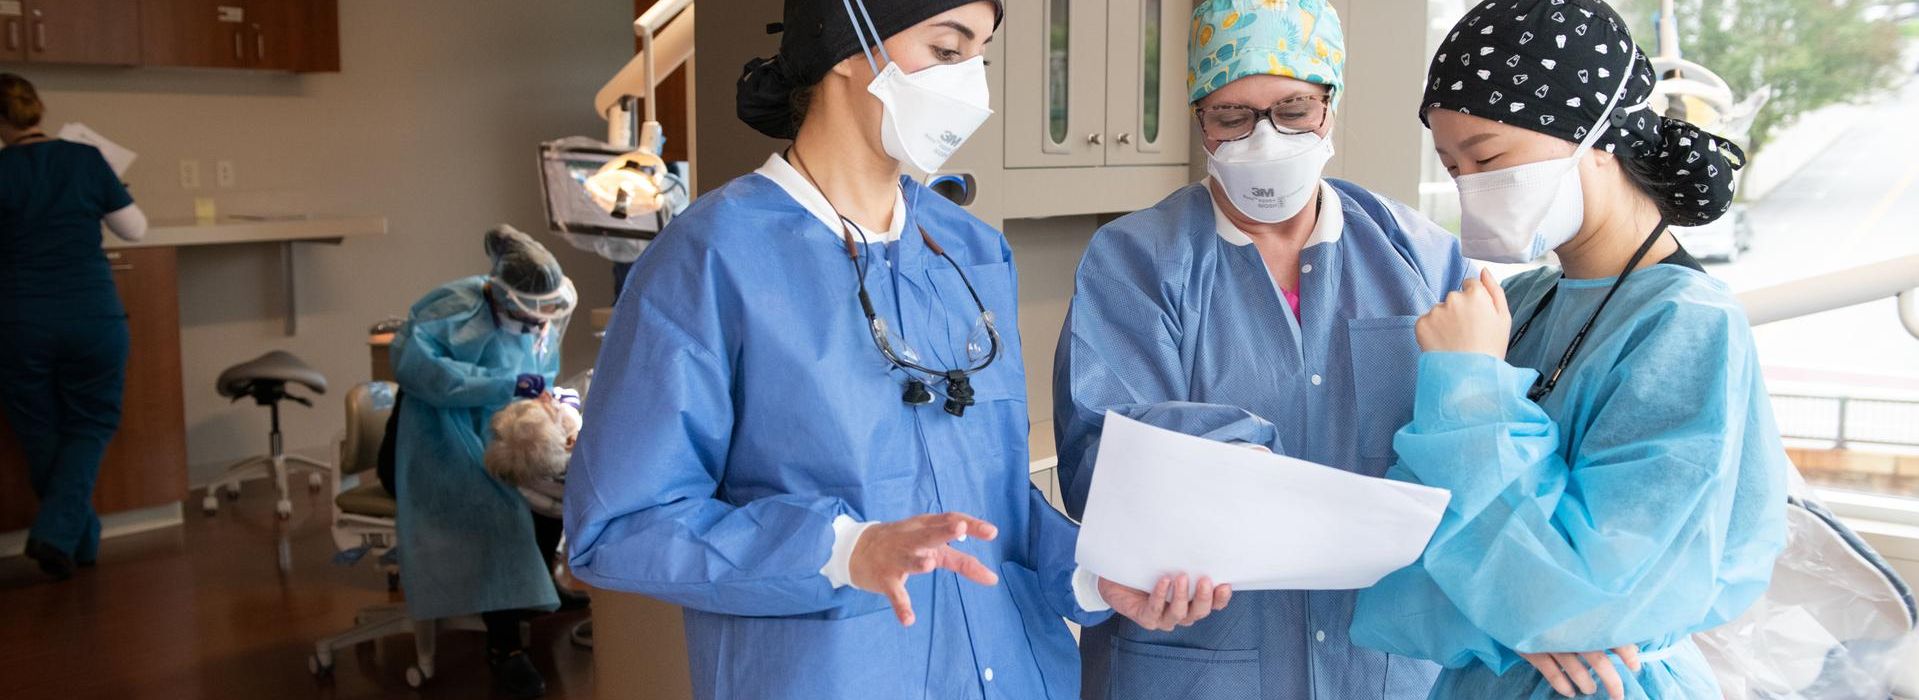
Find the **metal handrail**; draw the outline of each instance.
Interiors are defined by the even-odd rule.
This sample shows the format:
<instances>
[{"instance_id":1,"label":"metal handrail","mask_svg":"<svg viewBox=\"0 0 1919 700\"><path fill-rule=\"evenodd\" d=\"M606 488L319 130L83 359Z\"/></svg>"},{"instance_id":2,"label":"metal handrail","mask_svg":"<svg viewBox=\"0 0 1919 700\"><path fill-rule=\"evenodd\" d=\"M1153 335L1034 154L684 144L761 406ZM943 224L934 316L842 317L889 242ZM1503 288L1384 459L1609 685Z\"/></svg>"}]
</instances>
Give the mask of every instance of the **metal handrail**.
<instances>
[{"instance_id":1,"label":"metal handrail","mask_svg":"<svg viewBox=\"0 0 1919 700\"><path fill-rule=\"evenodd\" d=\"M1899 317L1907 331L1919 339L1919 255L1913 255L1830 273L1742 293L1738 297L1746 309L1750 323L1755 326L1791 319L1892 297L1899 297Z\"/></svg>"}]
</instances>

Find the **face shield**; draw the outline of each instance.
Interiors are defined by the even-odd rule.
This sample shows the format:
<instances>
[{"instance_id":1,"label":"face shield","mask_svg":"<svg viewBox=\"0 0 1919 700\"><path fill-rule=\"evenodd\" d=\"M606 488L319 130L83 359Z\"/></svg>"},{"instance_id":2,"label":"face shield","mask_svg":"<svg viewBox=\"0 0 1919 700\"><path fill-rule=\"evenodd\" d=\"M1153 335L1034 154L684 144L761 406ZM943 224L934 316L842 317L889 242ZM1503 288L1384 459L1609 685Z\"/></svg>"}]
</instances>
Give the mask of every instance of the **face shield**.
<instances>
[{"instance_id":1,"label":"face shield","mask_svg":"<svg viewBox=\"0 0 1919 700\"><path fill-rule=\"evenodd\" d=\"M549 323L565 319L571 315L577 303L577 293L570 279L563 278L559 288L544 294L530 294L517 291L497 278L493 278L492 284L504 306L502 310L509 315L531 324Z\"/></svg>"},{"instance_id":2,"label":"face shield","mask_svg":"<svg viewBox=\"0 0 1919 700\"><path fill-rule=\"evenodd\" d=\"M534 336L533 348L537 356L544 358L552 351L554 339L564 337L571 316L577 304L577 293L570 279L562 278L560 287L551 292L543 294L530 294L516 291L495 276L489 283L499 313L509 321L505 328Z\"/></svg>"}]
</instances>

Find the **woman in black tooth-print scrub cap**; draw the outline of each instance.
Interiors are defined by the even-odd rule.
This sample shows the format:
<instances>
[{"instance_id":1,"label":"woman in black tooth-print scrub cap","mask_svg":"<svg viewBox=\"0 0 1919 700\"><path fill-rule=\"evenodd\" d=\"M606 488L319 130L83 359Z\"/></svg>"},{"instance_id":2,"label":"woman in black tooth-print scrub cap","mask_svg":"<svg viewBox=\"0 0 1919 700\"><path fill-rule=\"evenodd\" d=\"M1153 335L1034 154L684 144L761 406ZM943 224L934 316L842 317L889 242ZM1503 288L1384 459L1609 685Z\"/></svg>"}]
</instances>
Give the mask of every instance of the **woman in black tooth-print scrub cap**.
<instances>
[{"instance_id":1,"label":"woman in black tooth-print scrub cap","mask_svg":"<svg viewBox=\"0 0 1919 700\"><path fill-rule=\"evenodd\" d=\"M1413 420L1394 441L1399 463L1388 476L1451 490L1452 500L1421 560L1360 594L1351 638L1359 644L1443 664L1432 698L1504 699L1599 693L1616 698L1717 698L1721 692L1689 635L1736 618L1764 592L1784 537L1786 461L1743 310L1724 284L1707 276L1669 233L1667 227L1704 225L1726 212L1743 154L1733 143L1648 110L1655 76L1618 16L1600 0L1494 0L1477 5L1451 32L1432 62L1420 113L1460 191L1462 251L1470 258L1525 263L1554 250L1560 263L1496 282L1488 273L1468 282L1419 321L1420 362Z\"/></svg>"}]
</instances>

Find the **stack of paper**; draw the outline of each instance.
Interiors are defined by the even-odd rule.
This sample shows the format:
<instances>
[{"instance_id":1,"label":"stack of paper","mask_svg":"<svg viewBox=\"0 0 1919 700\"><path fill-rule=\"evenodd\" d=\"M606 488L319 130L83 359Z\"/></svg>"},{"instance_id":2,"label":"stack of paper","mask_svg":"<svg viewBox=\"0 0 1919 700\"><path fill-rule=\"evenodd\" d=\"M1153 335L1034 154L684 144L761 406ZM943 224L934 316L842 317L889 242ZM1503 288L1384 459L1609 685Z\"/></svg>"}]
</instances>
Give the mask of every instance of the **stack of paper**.
<instances>
[{"instance_id":1,"label":"stack of paper","mask_svg":"<svg viewBox=\"0 0 1919 700\"><path fill-rule=\"evenodd\" d=\"M63 126L57 135L60 139L94 146L101 152L117 176L123 177L137 157L136 153L110 140L80 122L73 122Z\"/></svg>"},{"instance_id":2,"label":"stack of paper","mask_svg":"<svg viewBox=\"0 0 1919 700\"><path fill-rule=\"evenodd\" d=\"M1164 430L1108 413L1078 544L1078 564L1103 577L1135 589L1150 590L1163 574L1209 576L1238 590L1339 590L1369 587L1387 574L1416 561L1437 526L1451 495L1445 490L1360 475L1304 461Z\"/></svg>"}]
</instances>

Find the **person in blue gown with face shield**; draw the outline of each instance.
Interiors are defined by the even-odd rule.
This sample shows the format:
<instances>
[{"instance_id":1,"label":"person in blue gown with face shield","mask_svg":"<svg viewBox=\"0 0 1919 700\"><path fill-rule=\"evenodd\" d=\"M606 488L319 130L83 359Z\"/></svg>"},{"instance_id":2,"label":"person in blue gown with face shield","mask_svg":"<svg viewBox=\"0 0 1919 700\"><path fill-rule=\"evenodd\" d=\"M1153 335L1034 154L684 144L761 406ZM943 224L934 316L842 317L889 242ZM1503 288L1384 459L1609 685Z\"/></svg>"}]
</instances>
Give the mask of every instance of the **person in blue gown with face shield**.
<instances>
[{"instance_id":1,"label":"person in blue gown with face shield","mask_svg":"<svg viewBox=\"0 0 1919 700\"><path fill-rule=\"evenodd\" d=\"M1194 10L1189 88L1207 150L1208 179L1175 192L1153 208L1118 219L1097 232L1077 271L1075 294L1056 357L1054 410L1060 473L1070 513L1082 510L1094 478L1104 416L1110 412L1183 433L1247 445L1371 476L1383 475L1392 462L1392 435L1411 416L1416 317L1458 286L1469 270L1455 238L1407 207L1352 183L1324 178L1343 84L1344 42L1337 13L1324 1L1207 0ZM1352 591L1263 591L1235 593L1232 606L1191 627L1170 630L1117 619L1083 634L1086 697L1119 700L1170 698L1310 698L1330 700L1424 698L1437 668L1428 662L1353 646L1347 636L1354 596Z\"/></svg>"},{"instance_id":2,"label":"person in blue gown with face shield","mask_svg":"<svg viewBox=\"0 0 1919 700\"><path fill-rule=\"evenodd\" d=\"M391 357L401 396L395 433L395 488L401 569L408 615L418 621L477 614L486 622L488 659L498 687L515 698L543 695L546 683L525 654L518 627L531 611L552 610L559 602L549 565L561 530L557 520L533 514L519 491L488 474L483 462L492 414L517 398L539 398L557 378L565 323L577 302L573 286L548 250L525 234L504 225L486 234L485 249L492 264L491 274L460 279L437 288L415 303L392 345Z\"/></svg>"},{"instance_id":3,"label":"person in blue gown with face shield","mask_svg":"<svg viewBox=\"0 0 1919 700\"><path fill-rule=\"evenodd\" d=\"M1075 525L1049 505L1029 479L1028 420L1012 253L1000 233L901 173L902 166L933 172L990 114L983 53L999 22L1001 5L979 0L788 0L779 55L749 63L739 87L740 117L763 133L794 143L753 172L704 195L667 227L637 262L608 328L567 483L567 528L573 572L595 587L639 593L684 607L691 678L698 698L988 698L1069 700L1079 696L1077 650L1066 620L1094 625L1117 610L1155 624L1205 617L1225 591L1160 582L1156 592L1100 590L1074 566Z\"/></svg>"},{"instance_id":4,"label":"person in blue gown with face shield","mask_svg":"<svg viewBox=\"0 0 1919 700\"><path fill-rule=\"evenodd\" d=\"M1451 501L1421 560L1361 594L1352 634L1361 645L1443 663L1432 697L1489 699L1592 695L1664 699L1721 697L1711 672L1689 635L1736 618L1765 591L1784 538L1786 462L1744 309L1724 284L1708 276L1667 231L1669 226L1700 226L1724 214L1733 200L1733 172L1744 163L1737 145L1648 109L1656 76L1617 15L1601 0L1498 0L1481 4L1463 18L1433 58L1420 116L1431 127L1437 152L1459 184L1464 251L1475 258L1522 263L1556 250L1560 266L1535 269L1505 281L1472 280L1418 322L1420 355L1413 420L1397 434L1395 478L1451 490Z\"/></svg>"}]
</instances>

